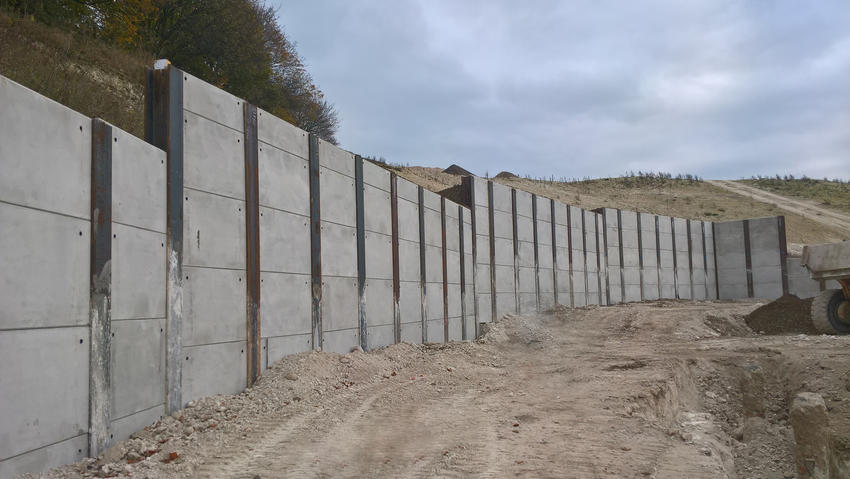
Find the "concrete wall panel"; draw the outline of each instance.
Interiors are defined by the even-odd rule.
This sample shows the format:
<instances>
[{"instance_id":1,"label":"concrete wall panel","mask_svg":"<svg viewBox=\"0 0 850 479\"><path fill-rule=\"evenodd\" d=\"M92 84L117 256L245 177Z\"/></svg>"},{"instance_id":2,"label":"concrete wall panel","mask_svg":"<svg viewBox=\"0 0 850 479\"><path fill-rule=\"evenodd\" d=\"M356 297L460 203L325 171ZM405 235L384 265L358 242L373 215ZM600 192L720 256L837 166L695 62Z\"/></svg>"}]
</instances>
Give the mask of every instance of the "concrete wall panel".
<instances>
[{"instance_id":1,"label":"concrete wall panel","mask_svg":"<svg viewBox=\"0 0 850 479\"><path fill-rule=\"evenodd\" d=\"M495 237L513 240L513 221L511 213L502 211L494 210L493 214L494 220L493 226Z\"/></svg>"},{"instance_id":2,"label":"concrete wall panel","mask_svg":"<svg viewBox=\"0 0 850 479\"><path fill-rule=\"evenodd\" d=\"M143 318L165 318L165 267L166 259L164 234L113 223L112 230L114 236L112 240L112 320Z\"/></svg>"},{"instance_id":3,"label":"concrete wall panel","mask_svg":"<svg viewBox=\"0 0 850 479\"><path fill-rule=\"evenodd\" d=\"M0 75L0 125L3 125L0 135L0 200L7 202L56 212L86 219L90 218L91 140L91 120ZM51 186L36 188L32 187L34 177L42 185Z\"/></svg>"},{"instance_id":4,"label":"concrete wall panel","mask_svg":"<svg viewBox=\"0 0 850 479\"><path fill-rule=\"evenodd\" d=\"M82 220L8 204L0 203L0 221L5 231L14 231L16 234L0 234L0 290L3 306L0 310L0 324L5 328L46 327L88 324L89 315L90 223Z\"/></svg>"},{"instance_id":5,"label":"concrete wall panel","mask_svg":"<svg viewBox=\"0 0 850 479\"><path fill-rule=\"evenodd\" d=\"M512 212L511 188L495 182L493 182L493 200L494 210L508 213Z\"/></svg>"},{"instance_id":6,"label":"concrete wall panel","mask_svg":"<svg viewBox=\"0 0 850 479\"><path fill-rule=\"evenodd\" d=\"M324 167L320 171L320 189L321 217L322 223L330 222L342 225L352 226L356 225L355 196L355 186L353 176L349 177Z\"/></svg>"},{"instance_id":7,"label":"concrete wall panel","mask_svg":"<svg viewBox=\"0 0 850 479\"><path fill-rule=\"evenodd\" d=\"M391 197L389 193L383 190L367 185L364 188L364 226L366 230L387 235L392 235Z\"/></svg>"},{"instance_id":8,"label":"concrete wall panel","mask_svg":"<svg viewBox=\"0 0 850 479\"><path fill-rule=\"evenodd\" d=\"M111 371L112 393L111 416L113 420L163 405L165 396L165 319L151 319L149 320L112 321Z\"/></svg>"},{"instance_id":9,"label":"concrete wall panel","mask_svg":"<svg viewBox=\"0 0 850 479\"><path fill-rule=\"evenodd\" d=\"M183 347L246 339L245 309L246 298L245 275L244 271L184 266L183 331Z\"/></svg>"},{"instance_id":10,"label":"concrete wall panel","mask_svg":"<svg viewBox=\"0 0 850 479\"><path fill-rule=\"evenodd\" d=\"M425 244L428 245L442 248L442 221L440 212L437 209L436 211L426 207L424 211L425 235ZM426 261L426 265L430 266L431 265L430 261Z\"/></svg>"},{"instance_id":11,"label":"concrete wall panel","mask_svg":"<svg viewBox=\"0 0 850 479\"><path fill-rule=\"evenodd\" d=\"M359 345L359 329L346 329L348 330L326 331L323 335L323 351L345 354L350 352Z\"/></svg>"},{"instance_id":12,"label":"concrete wall panel","mask_svg":"<svg viewBox=\"0 0 850 479\"><path fill-rule=\"evenodd\" d=\"M89 352L89 327L74 327L25 330L0 331L0 406L3 416L3 426L0 432L0 458L4 459L84 434L88 430ZM38 391L38 394L25 394L30 391Z\"/></svg>"},{"instance_id":13,"label":"concrete wall panel","mask_svg":"<svg viewBox=\"0 0 850 479\"><path fill-rule=\"evenodd\" d=\"M321 226L322 232L322 248L321 252L322 258L322 276L336 276L357 277L357 257L356 228L352 226L344 226L323 221Z\"/></svg>"},{"instance_id":14,"label":"concrete wall panel","mask_svg":"<svg viewBox=\"0 0 850 479\"><path fill-rule=\"evenodd\" d=\"M388 194L390 191L391 172L386 169L371 163L371 162L364 160L363 165L363 172L364 184L382 190Z\"/></svg>"},{"instance_id":15,"label":"concrete wall panel","mask_svg":"<svg viewBox=\"0 0 850 479\"><path fill-rule=\"evenodd\" d=\"M398 193L399 199L404 199L414 204L418 204L418 186L414 183L401 177L397 177L397 183Z\"/></svg>"},{"instance_id":16,"label":"concrete wall panel","mask_svg":"<svg viewBox=\"0 0 850 479\"><path fill-rule=\"evenodd\" d=\"M194 266L209 266L245 270L245 208L244 201L232 199L196 190L186 189L184 193L184 264Z\"/></svg>"},{"instance_id":17,"label":"concrete wall panel","mask_svg":"<svg viewBox=\"0 0 850 479\"><path fill-rule=\"evenodd\" d=\"M312 350L312 334L304 334L302 335L297 335L277 337L268 337L268 360L270 364L279 360L288 355L295 354Z\"/></svg>"},{"instance_id":18,"label":"concrete wall panel","mask_svg":"<svg viewBox=\"0 0 850 479\"><path fill-rule=\"evenodd\" d=\"M320 166L324 169L328 169L353 179L355 175L354 158L353 154L338 147L324 140L319 139L319 150L318 148Z\"/></svg>"},{"instance_id":19,"label":"concrete wall panel","mask_svg":"<svg viewBox=\"0 0 850 479\"><path fill-rule=\"evenodd\" d=\"M433 210L439 213L441 210L441 199L440 195L430 190L424 189L423 192L423 203L426 208Z\"/></svg>"},{"instance_id":20,"label":"concrete wall panel","mask_svg":"<svg viewBox=\"0 0 850 479\"><path fill-rule=\"evenodd\" d=\"M421 285L417 282L400 282L400 291L399 306L401 314L400 320L402 324L421 324L422 317L421 308ZM421 327L418 339L416 342L421 342Z\"/></svg>"},{"instance_id":21,"label":"concrete wall panel","mask_svg":"<svg viewBox=\"0 0 850 479\"><path fill-rule=\"evenodd\" d=\"M273 272L262 272L261 277L261 302L260 306L262 326L261 332L264 337L269 337L310 334L312 321L311 304L311 288L309 275L290 274Z\"/></svg>"},{"instance_id":22,"label":"concrete wall panel","mask_svg":"<svg viewBox=\"0 0 850 479\"><path fill-rule=\"evenodd\" d=\"M309 219L306 217L269 208L260 207L260 243L261 247L260 264L261 271L308 274L310 273L310 230Z\"/></svg>"},{"instance_id":23,"label":"concrete wall panel","mask_svg":"<svg viewBox=\"0 0 850 479\"><path fill-rule=\"evenodd\" d=\"M26 473L36 473L50 468L72 463L78 462L85 458L88 445L88 434L82 434L72 438L62 441L4 460L0 460L0 477L14 477Z\"/></svg>"},{"instance_id":24,"label":"concrete wall panel","mask_svg":"<svg viewBox=\"0 0 850 479\"><path fill-rule=\"evenodd\" d=\"M418 282L420 279L420 246L418 242L399 240L399 271L401 281L409 281Z\"/></svg>"},{"instance_id":25,"label":"concrete wall panel","mask_svg":"<svg viewBox=\"0 0 850 479\"><path fill-rule=\"evenodd\" d=\"M399 197L398 204L398 212L399 236L400 240L407 240L419 243L419 212L418 203L410 202Z\"/></svg>"},{"instance_id":26,"label":"concrete wall panel","mask_svg":"<svg viewBox=\"0 0 850 479\"><path fill-rule=\"evenodd\" d=\"M342 277L323 277L322 308L322 324L324 332L346 329L355 329L359 328L358 312L359 308L359 297L356 278Z\"/></svg>"},{"instance_id":27,"label":"concrete wall panel","mask_svg":"<svg viewBox=\"0 0 850 479\"><path fill-rule=\"evenodd\" d=\"M113 127L114 140L112 147L112 186L113 190L112 207L112 222L132 225L162 233L166 231L166 153L125 132Z\"/></svg>"},{"instance_id":28,"label":"concrete wall panel","mask_svg":"<svg viewBox=\"0 0 850 479\"><path fill-rule=\"evenodd\" d=\"M369 326L367 328L368 346L370 350L385 347L395 343L394 325L390 324L391 325Z\"/></svg>"},{"instance_id":29,"label":"concrete wall panel","mask_svg":"<svg viewBox=\"0 0 850 479\"><path fill-rule=\"evenodd\" d=\"M442 319L437 319L433 320L429 320L427 323L427 343L441 343L445 342L444 337L444 325Z\"/></svg>"},{"instance_id":30,"label":"concrete wall panel","mask_svg":"<svg viewBox=\"0 0 850 479\"><path fill-rule=\"evenodd\" d=\"M308 137L307 132L269 113L258 108L258 140L266 144L301 158L307 161L309 154Z\"/></svg>"},{"instance_id":31,"label":"concrete wall panel","mask_svg":"<svg viewBox=\"0 0 850 479\"><path fill-rule=\"evenodd\" d=\"M184 186L243 200L245 196L245 186L243 133L214 122L187 111L184 115Z\"/></svg>"},{"instance_id":32,"label":"concrete wall panel","mask_svg":"<svg viewBox=\"0 0 850 479\"><path fill-rule=\"evenodd\" d=\"M372 326L393 325L393 301L392 280L374 279L367 279L365 292L367 325ZM373 345L371 338L369 338L369 346Z\"/></svg>"},{"instance_id":33,"label":"concrete wall panel","mask_svg":"<svg viewBox=\"0 0 850 479\"><path fill-rule=\"evenodd\" d=\"M721 299L733 299L744 298L748 296L743 221L730 221L726 222L715 223L715 243L717 259L717 269L719 293Z\"/></svg>"},{"instance_id":34,"label":"concrete wall panel","mask_svg":"<svg viewBox=\"0 0 850 479\"><path fill-rule=\"evenodd\" d=\"M403 323L401 326L401 341L410 343L417 344L422 342L422 328L421 323Z\"/></svg>"},{"instance_id":35,"label":"concrete wall panel","mask_svg":"<svg viewBox=\"0 0 850 479\"><path fill-rule=\"evenodd\" d=\"M183 99L185 109L194 113L238 131L243 131L243 103L241 99L189 74L184 72Z\"/></svg>"},{"instance_id":36,"label":"concrete wall panel","mask_svg":"<svg viewBox=\"0 0 850 479\"><path fill-rule=\"evenodd\" d=\"M308 162L304 159L276 148L261 143L258 154L259 196L259 205L309 217L309 201L310 195Z\"/></svg>"},{"instance_id":37,"label":"concrete wall panel","mask_svg":"<svg viewBox=\"0 0 850 479\"><path fill-rule=\"evenodd\" d=\"M130 436L146 427L151 425L165 416L165 408L164 403L151 408L143 410L133 414L110 421L111 430L109 444L113 444L128 439Z\"/></svg>"},{"instance_id":38,"label":"concrete wall panel","mask_svg":"<svg viewBox=\"0 0 850 479\"><path fill-rule=\"evenodd\" d=\"M392 238L383 234L367 232L365 240L366 266L366 274L367 278L371 278L392 280L393 276L392 251Z\"/></svg>"}]
</instances>

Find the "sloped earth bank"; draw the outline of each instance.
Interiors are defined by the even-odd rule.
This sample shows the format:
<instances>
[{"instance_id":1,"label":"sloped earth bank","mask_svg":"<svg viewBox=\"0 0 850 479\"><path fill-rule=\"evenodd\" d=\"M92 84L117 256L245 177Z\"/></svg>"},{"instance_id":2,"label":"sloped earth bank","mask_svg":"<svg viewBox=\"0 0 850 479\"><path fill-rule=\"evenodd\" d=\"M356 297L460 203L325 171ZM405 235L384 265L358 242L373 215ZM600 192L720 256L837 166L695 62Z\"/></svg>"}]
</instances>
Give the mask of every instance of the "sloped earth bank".
<instances>
[{"instance_id":1,"label":"sloped earth bank","mask_svg":"<svg viewBox=\"0 0 850 479\"><path fill-rule=\"evenodd\" d=\"M760 303L682 302L664 301L611 307L568 310L532 317L510 317L493 326L480 342L417 346L403 343L376 352L347 354L308 353L286 358L267 371L256 386L240 395L210 397L148 428L110 450L104 457L51 471L46 477L58 478L85 476L178 477L414 477L735 478L795 478L792 429L788 422L788 405L796 392L805 390L822 393L830 409L834 477L848 477L850 338L821 336L758 336L747 328L743 318Z\"/></svg>"}]
</instances>

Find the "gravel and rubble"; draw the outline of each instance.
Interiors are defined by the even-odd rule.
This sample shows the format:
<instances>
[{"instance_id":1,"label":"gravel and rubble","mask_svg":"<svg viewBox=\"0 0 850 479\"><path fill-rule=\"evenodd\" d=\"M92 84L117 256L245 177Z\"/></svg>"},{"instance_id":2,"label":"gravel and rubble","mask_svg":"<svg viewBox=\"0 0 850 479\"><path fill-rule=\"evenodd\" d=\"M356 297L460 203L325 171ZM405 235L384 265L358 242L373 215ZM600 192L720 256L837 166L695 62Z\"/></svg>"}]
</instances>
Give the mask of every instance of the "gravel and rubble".
<instances>
[{"instance_id":1,"label":"gravel and rubble","mask_svg":"<svg viewBox=\"0 0 850 479\"><path fill-rule=\"evenodd\" d=\"M794 433L789 416L791 401L800 391L821 394L828 412L834 472L844 473L850 463L850 337L757 334L746 326L746 316L763 305L753 302L709 302L661 301L601 308L562 309L536 316L510 316L488 327L486 336L475 342L416 345L403 343L367 353L336 354L312 351L288 357L272 365L253 387L237 395L220 395L190 401L184 409L149 426L97 457L46 472L44 478L101 477L176 478L211 477L490 477L779 478L794 477Z\"/></svg>"}]
</instances>

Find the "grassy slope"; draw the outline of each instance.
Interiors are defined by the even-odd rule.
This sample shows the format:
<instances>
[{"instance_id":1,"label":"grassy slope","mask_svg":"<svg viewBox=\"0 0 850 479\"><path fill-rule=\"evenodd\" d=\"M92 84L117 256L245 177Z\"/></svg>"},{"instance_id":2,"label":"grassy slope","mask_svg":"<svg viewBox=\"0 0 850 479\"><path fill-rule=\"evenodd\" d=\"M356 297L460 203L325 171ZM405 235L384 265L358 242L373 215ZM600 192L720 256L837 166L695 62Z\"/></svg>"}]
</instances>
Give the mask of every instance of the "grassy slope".
<instances>
[{"instance_id":1,"label":"grassy slope","mask_svg":"<svg viewBox=\"0 0 850 479\"><path fill-rule=\"evenodd\" d=\"M144 70L155 59L142 53L131 53L83 36L73 34L0 11L0 74L87 115L102 118L129 132L141 137L143 133ZM771 205L754 201L704 183L690 183L679 180L652 181L618 178L566 183L513 178L496 180L502 183L588 209L604 206L696 219L723 220L783 214L781 210ZM788 241L792 243L814 243L840 240L839 234L798 215L786 215L788 227ZM460 184L460 177L444 173L438 168L416 167L390 167L402 176L435 192ZM822 202L824 197L834 204L843 203L850 211L850 185L840 185L844 189L828 190L822 185L804 190L794 183L792 191L775 191L780 194L807 195Z\"/></svg>"},{"instance_id":2,"label":"grassy slope","mask_svg":"<svg viewBox=\"0 0 850 479\"><path fill-rule=\"evenodd\" d=\"M846 213L850 213L850 183L842 183L834 181L830 181L807 179L784 180L770 179L762 179L758 180L740 180L741 183L781 195L803 199L810 200L822 206Z\"/></svg>"},{"instance_id":3,"label":"grassy slope","mask_svg":"<svg viewBox=\"0 0 850 479\"><path fill-rule=\"evenodd\" d=\"M88 116L101 118L139 137L143 136L144 122L144 91L145 67L153 65L153 58L142 53L131 53L88 37L71 33L35 22L0 10L0 74Z\"/></svg>"}]
</instances>

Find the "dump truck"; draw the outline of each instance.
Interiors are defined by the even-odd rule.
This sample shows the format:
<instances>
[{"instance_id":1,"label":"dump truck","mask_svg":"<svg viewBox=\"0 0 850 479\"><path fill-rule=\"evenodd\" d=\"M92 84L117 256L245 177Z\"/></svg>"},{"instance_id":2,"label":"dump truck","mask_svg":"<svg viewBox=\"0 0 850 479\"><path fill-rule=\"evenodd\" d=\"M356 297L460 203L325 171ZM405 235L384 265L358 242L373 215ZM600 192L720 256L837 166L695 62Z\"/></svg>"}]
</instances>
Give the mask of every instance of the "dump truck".
<instances>
[{"instance_id":1,"label":"dump truck","mask_svg":"<svg viewBox=\"0 0 850 479\"><path fill-rule=\"evenodd\" d=\"M837 281L841 287L837 289L825 289L813 300L811 313L813 326L820 332L830 334L850 334L850 239L839 243L803 246L802 263L810 273L813 280L824 282L832 280Z\"/></svg>"}]
</instances>

